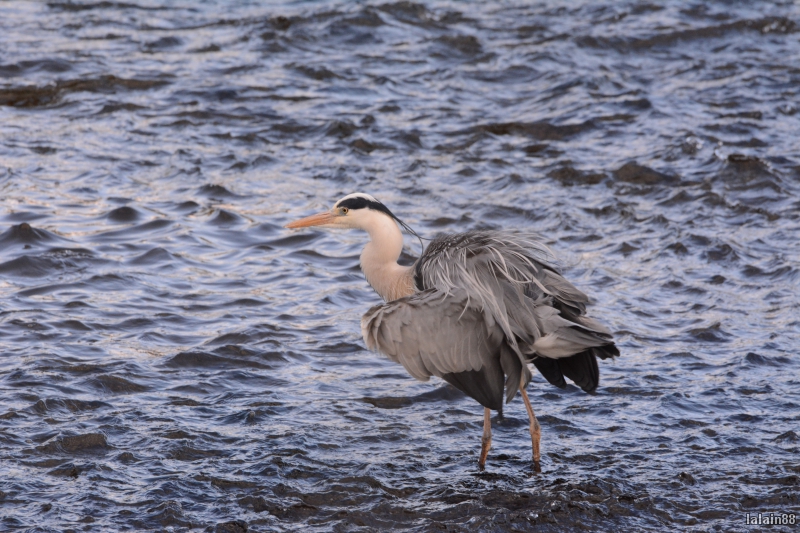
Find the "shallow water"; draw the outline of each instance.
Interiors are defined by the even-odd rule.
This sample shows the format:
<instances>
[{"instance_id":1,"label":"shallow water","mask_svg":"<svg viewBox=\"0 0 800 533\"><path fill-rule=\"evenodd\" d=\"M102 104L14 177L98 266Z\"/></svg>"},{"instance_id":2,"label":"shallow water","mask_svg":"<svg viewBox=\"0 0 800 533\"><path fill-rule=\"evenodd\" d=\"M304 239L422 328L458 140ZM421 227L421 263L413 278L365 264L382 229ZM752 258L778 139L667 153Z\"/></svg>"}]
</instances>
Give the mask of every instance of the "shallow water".
<instances>
[{"instance_id":1,"label":"shallow water","mask_svg":"<svg viewBox=\"0 0 800 533\"><path fill-rule=\"evenodd\" d=\"M800 193L800 8L795 4L691 3L491 3L305 3L262 6L187 2L168 6L133 2L0 3L0 529L11 530L414 531L714 530L747 532L746 514L800 511L799 267ZM592 312L615 331L623 357L601 367L601 386L595 396L552 387L537 374L528 391L543 427L543 473L532 473L525 410L518 397L496 425L486 472L477 471L483 408L441 382L416 383L402 368L363 348L359 316L378 300L357 267L365 234L284 231L283 223L322 209L354 190L372 193L423 235L479 228L523 228L537 231L561 258L568 278L593 297ZM408 260L420 250L409 237Z\"/></svg>"}]
</instances>

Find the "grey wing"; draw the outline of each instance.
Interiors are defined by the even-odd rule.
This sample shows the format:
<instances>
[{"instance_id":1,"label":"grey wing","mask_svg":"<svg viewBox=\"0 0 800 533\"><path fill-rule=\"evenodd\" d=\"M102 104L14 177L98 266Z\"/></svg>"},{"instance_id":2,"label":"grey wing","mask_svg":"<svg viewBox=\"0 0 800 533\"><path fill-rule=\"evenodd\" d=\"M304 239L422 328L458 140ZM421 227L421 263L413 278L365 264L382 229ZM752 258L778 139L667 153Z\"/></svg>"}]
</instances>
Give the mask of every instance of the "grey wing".
<instances>
[{"instance_id":1,"label":"grey wing","mask_svg":"<svg viewBox=\"0 0 800 533\"><path fill-rule=\"evenodd\" d=\"M498 411L502 409L504 374L509 374L509 389L511 397L516 391L523 371L527 381L530 377L527 367L523 369L505 343L502 329L471 303L465 290L455 289L448 293L429 290L373 307L362 317L362 333L368 348L382 352L392 360L401 364L415 379L426 380L433 375L444 379L487 407Z\"/></svg>"},{"instance_id":2,"label":"grey wing","mask_svg":"<svg viewBox=\"0 0 800 533\"><path fill-rule=\"evenodd\" d=\"M415 279L425 288L434 288L446 293L458 288L465 289L471 300L502 328L509 344L524 362L533 354L550 358L568 357L590 348L611 343L611 333L597 321L584 315L588 297L563 277L556 266L551 252L530 235L484 231L443 236L434 240L416 266Z\"/></svg>"},{"instance_id":3,"label":"grey wing","mask_svg":"<svg viewBox=\"0 0 800 533\"><path fill-rule=\"evenodd\" d=\"M610 333L601 323L585 315L588 297L562 276L551 252L531 234L490 231L479 231L448 235L441 235L433 240L415 266L415 282L420 289L435 288L445 293L462 287L483 311L487 321L497 322L506 337L506 345L522 364L532 362L549 382L560 387L566 386L565 376L588 392L595 390L599 382L598 358L604 359L620 355Z\"/></svg>"}]
</instances>

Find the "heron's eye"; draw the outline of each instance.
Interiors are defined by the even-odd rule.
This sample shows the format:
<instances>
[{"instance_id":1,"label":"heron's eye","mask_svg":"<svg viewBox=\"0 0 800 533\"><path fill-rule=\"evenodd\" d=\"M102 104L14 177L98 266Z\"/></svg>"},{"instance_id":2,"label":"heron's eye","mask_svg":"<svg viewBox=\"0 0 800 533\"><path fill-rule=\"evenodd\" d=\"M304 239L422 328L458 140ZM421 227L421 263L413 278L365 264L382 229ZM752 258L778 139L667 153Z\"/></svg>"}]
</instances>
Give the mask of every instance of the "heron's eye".
<instances>
[{"instance_id":1,"label":"heron's eye","mask_svg":"<svg viewBox=\"0 0 800 533\"><path fill-rule=\"evenodd\" d=\"M349 211L349 209L345 207L341 209L342 214L347 215Z\"/></svg>"}]
</instances>

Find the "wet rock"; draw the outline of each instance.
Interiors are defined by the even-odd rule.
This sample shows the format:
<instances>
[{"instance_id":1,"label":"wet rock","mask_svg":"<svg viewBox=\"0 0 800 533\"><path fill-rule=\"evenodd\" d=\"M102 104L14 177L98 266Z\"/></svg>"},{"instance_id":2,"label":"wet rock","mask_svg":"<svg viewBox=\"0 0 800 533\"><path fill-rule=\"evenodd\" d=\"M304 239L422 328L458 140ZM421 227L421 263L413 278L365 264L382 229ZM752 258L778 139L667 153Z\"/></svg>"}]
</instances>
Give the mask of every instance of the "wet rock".
<instances>
[{"instance_id":1,"label":"wet rock","mask_svg":"<svg viewBox=\"0 0 800 533\"><path fill-rule=\"evenodd\" d=\"M404 397L391 397L373 398L365 397L361 399L361 401L383 409L397 409L410 406L414 403L410 398Z\"/></svg>"},{"instance_id":2,"label":"wet rock","mask_svg":"<svg viewBox=\"0 0 800 533\"><path fill-rule=\"evenodd\" d=\"M644 110L652 108L652 103L646 98L639 98L641 99L627 100L621 102L623 106L639 110Z\"/></svg>"},{"instance_id":3,"label":"wet rock","mask_svg":"<svg viewBox=\"0 0 800 533\"><path fill-rule=\"evenodd\" d=\"M258 484L252 481L238 480L233 480L213 477L202 474L194 477L195 480L200 481L207 482L216 487L223 489L253 489L258 487Z\"/></svg>"},{"instance_id":4,"label":"wet rock","mask_svg":"<svg viewBox=\"0 0 800 533\"><path fill-rule=\"evenodd\" d=\"M733 153L728 156L726 165L719 173L719 179L723 180L727 187L732 190L740 191L744 190L749 191L756 189L761 190L763 194L777 193L785 194L780 176L776 174L764 160L754 156L743 154Z\"/></svg>"},{"instance_id":5,"label":"wet rock","mask_svg":"<svg viewBox=\"0 0 800 533\"><path fill-rule=\"evenodd\" d=\"M61 448L68 452L74 452L89 451L95 449L107 449L109 446L105 435L101 433L88 433L90 434L63 437L60 442Z\"/></svg>"},{"instance_id":6,"label":"wet rock","mask_svg":"<svg viewBox=\"0 0 800 533\"><path fill-rule=\"evenodd\" d=\"M154 508L150 510L151 513L145 524L151 528L156 525L163 527L174 526L192 528L192 522L186 518L182 506L180 502L173 500L169 500L161 503Z\"/></svg>"},{"instance_id":7,"label":"wet rock","mask_svg":"<svg viewBox=\"0 0 800 533\"><path fill-rule=\"evenodd\" d=\"M16 244L28 244L58 240L60 238L46 230L38 229L25 222L18 225L12 226L2 234L0 236L0 246L6 246Z\"/></svg>"},{"instance_id":8,"label":"wet rock","mask_svg":"<svg viewBox=\"0 0 800 533\"><path fill-rule=\"evenodd\" d=\"M639 250L640 249L626 242L623 242L617 249L618 252L627 255Z\"/></svg>"},{"instance_id":9,"label":"wet rock","mask_svg":"<svg viewBox=\"0 0 800 533\"><path fill-rule=\"evenodd\" d=\"M210 221L210 223L216 225L221 226L225 226L235 224L241 222L241 218L236 214L226 210L219 209L214 217Z\"/></svg>"},{"instance_id":10,"label":"wet rock","mask_svg":"<svg viewBox=\"0 0 800 533\"><path fill-rule=\"evenodd\" d=\"M690 474L685 472L681 472L678 476L678 478L683 484L688 485L695 485L696 481L694 477Z\"/></svg>"},{"instance_id":11,"label":"wet rock","mask_svg":"<svg viewBox=\"0 0 800 533\"><path fill-rule=\"evenodd\" d=\"M0 77L15 77L38 72L63 73L72 70L73 66L69 61L56 58L46 58L48 59L25 60L10 64L0 65Z\"/></svg>"},{"instance_id":12,"label":"wet rock","mask_svg":"<svg viewBox=\"0 0 800 533\"><path fill-rule=\"evenodd\" d=\"M213 457L223 457L227 455L218 450L207 450L193 447L189 445L183 444L174 448L168 455L172 459L180 461L192 462L202 460Z\"/></svg>"},{"instance_id":13,"label":"wet rock","mask_svg":"<svg viewBox=\"0 0 800 533\"><path fill-rule=\"evenodd\" d=\"M548 148L547 144L538 143L534 144L528 145L522 148L524 152L529 155L534 155L539 153L543 151ZM555 177L554 175L550 177Z\"/></svg>"},{"instance_id":14,"label":"wet rock","mask_svg":"<svg viewBox=\"0 0 800 533\"><path fill-rule=\"evenodd\" d=\"M592 36L580 37L576 40L581 46L603 48L612 48L622 52L644 50L652 48L670 47L695 41L720 38L730 34L734 34L747 31L754 31L762 33L769 33L773 32L781 34L795 32L796 25L792 20L782 17L766 17L759 19L745 19L729 23L715 24L699 28L674 31L667 31L646 37L625 38L611 37L596 37Z\"/></svg>"},{"instance_id":15,"label":"wet rock","mask_svg":"<svg viewBox=\"0 0 800 533\"><path fill-rule=\"evenodd\" d=\"M751 365L757 366L778 367L790 364L790 359L782 356L771 357L758 354L754 352L748 352L744 358L744 362Z\"/></svg>"},{"instance_id":16,"label":"wet rock","mask_svg":"<svg viewBox=\"0 0 800 533\"><path fill-rule=\"evenodd\" d=\"M195 211L200 208L199 204L193 201L186 201L177 205L175 209L186 212L191 212Z\"/></svg>"},{"instance_id":17,"label":"wet rock","mask_svg":"<svg viewBox=\"0 0 800 533\"><path fill-rule=\"evenodd\" d=\"M468 177L472 177L477 175L478 171L471 167L465 167L457 171L457 175Z\"/></svg>"},{"instance_id":18,"label":"wet rock","mask_svg":"<svg viewBox=\"0 0 800 533\"><path fill-rule=\"evenodd\" d=\"M441 401L450 402L457 401L462 398L466 397L463 392L448 384L437 388L431 391L419 394L410 398L414 402L437 402Z\"/></svg>"},{"instance_id":19,"label":"wet rock","mask_svg":"<svg viewBox=\"0 0 800 533\"><path fill-rule=\"evenodd\" d=\"M170 400L170 405L179 406L184 406L195 407L200 406L204 404L196 400L188 398L174 398Z\"/></svg>"},{"instance_id":20,"label":"wet rock","mask_svg":"<svg viewBox=\"0 0 800 533\"><path fill-rule=\"evenodd\" d=\"M216 184L206 184L201 187L198 191L199 194L211 198L220 199L224 199L229 198L237 196L224 187L224 186Z\"/></svg>"},{"instance_id":21,"label":"wet rock","mask_svg":"<svg viewBox=\"0 0 800 533\"><path fill-rule=\"evenodd\" d=\"M211 99L221 102L231 100L235 100L238 96L238 92L233 89L219 89L221 90L212 91L209 95Z\"/></svg>"},{"instance_id":22,"label":"wet rock","mask_svg":"<svg viewBox=\"0 0 800 533\"><path fill-rule=\"evenodd\" d=\"M739 259L739 256L735 250L729 245L725 243L721 243L703 252L703 256L709 261L713 262L730 261L735 261Z\"/></svg>"},{"instance_id":23,"label":"wet rock","mask_svg":"<svg viewBox=\"0 0 800 533\"><path fill-rule=\"evenodd\" d=\"M348 137L354 133L359 128L348 120L333 120L325 126L325 134L331 136L343 138Z\"/></svg>"},{"instance_id":24,"label":"wet rock","mask_svg":"<svg viewBox=\"0 0 800 533\"><path fill-rule=\"evenodd\" d=\"M427 9L424 5L418 3L407 1L400 1L381 5L378 9L402 22L413 25L422 27L437 26L434 14Z\"/></svg>"},{"instance_id":25,"label":"wet rock","mask_svg":"<svg viewBox=\"0 0 800 533\"><path fill-rule=\"evenodd\" d=\"M299 19L293 17L277 16L270 19L270 23L271 23L273 27L281 31L285 31L289 29L294 22Z\"/></svg>"},{"instance_id":26,"label":"wet rock","mask_svg":"<svg viewBox=\"0 0 800 533\"><path fill-rule=\"evenodd\" d=\"M756 168L764 166L757 157L755 157L743 154L733 153L728 156L727 160L731 163L738 165L756 167Z\"/></svg>"},{"instance_id":27,"label":"wet rock","mask_svg":"<svg viewBox=\"0 0 800 533\"><path fill-rule=\"evenodd\" d=\"M671 251L677 255L688 255L689 251L684 244L680 242L676 242L666 247L666 249Z\"/></svg>"},{"instance_id":28,"label":"wet rock","mask_svg":"<svg viewBox=\"0 0 800 533\"><path fill-rule=\"evenodd\" d=\"M370 153L376 149L376 145L362 139L357 139L350 145L355 149L362 152L366 153Z\"/></svg>"},{"instance_id":29,"label":"wet rock","mask_svg":"<svg viewBox=\"0 0 800 533\"><path fill-rule=\"evenodd\" d=\"M49 155L57 153L58 150L56 148L48 146L36 146L31 148L31 150L36 153L42 155Z\"/></svg>"},{"instance_id":30,"label":"wet rock","mask_svg":"<svg viewBox=\"0 0 800 533\"><path fill-rule=\"evenodd\" d=\"M154 265L164 263L170 263L174 258L173 254L162 248L158 247L147 251L143 254L132 259L129 263L136 265Z\"/></svg>"},{"instance_id":31,"label":"wet rock","mask_svg":"<svg viewBox=\"0 0 800 533\"><path fill-rule=\"evenodd\" d=\"M180 46L183 42L180 38L173 36L165 36L153 41L144 44L144 49L149 52L155 52L169 49L174 48Z\"/></svg>"},{"instance_id":32,"label":"wet rock","mask_svg":"<svg viewBox=\"0 0 800 533\"><path fill-rule=\"evenodd\" d=\"M71 463L56 468L49 471L48 474L55 477L76 478L80 476L81 470L75 465Z\"/></svg>"},{"instance_id":33,"label":"wet rock","mask_svg":"<svg viewBox=\"0 0 800 533\"><path fill-rule=\"evenodd\" d=\"M245 508L249 508L258 513L269 511L271 506L264 497L258 496L259 497L249 496L242 498L238 501L239 505Z\"/></svg>"},{"instance_id":34,"label":"wet rock","mask_svg":"<svg viewBox=\"0 0 800 533\"><path fill-rule=\"evenodd\" d=\"M567 186L586 185L594 185L603 181L607 177L601 173L583 172L576 169L569 165L565 165L557 169L550 171L547 175L551 178L556 180Z\"/></svg>"},{"instance_id":35,"label":"wet rock","mask_svg":"<svg viewBox=\"0 0 800 533\"><path fill-rule=\"evenodd\" d=\"M41 446L37 447L37 450L46 453L64 452L69 453L94 453L106 451L110 448L105 435L101 433L87 433L89 434L58 437Z\"/></svg>"},{"instance_id":36,"label":"wet rock","mask_svg":"<svg viewBox=\"0 0 800 533\"><path fill-rule=\"evenodd\" d=\"M117 394L126 394L142 392L149 390L149 387L142 385L121 377L113 375L101 375L89 380L92 385L105 391Z\"/></svg>"},{"instance_id":37,"label":"wet rock","mask_svg":"<svg viewBox=\"0 0 800 533\"><path fill-rule=\"evenodd\" d=\"M44 400L39 400L32 406L33 410L40 414L44 414L51 411L60 410L68 411L74 413L95 410L112 406L110 404L100 401L87 401L71 399L46 399Z\"/></svg>"},{"instance_id":38,"label":"wet rock","mask_svg":"<svg viewBox=\"0 0 800 533\"><path fill-rule=\"evenodd\" d=\"M123 206L110 211L107 215L108 219L114 222L135 222L142 216L135 208L128 206Z\"/></svg>"},{"instance_id":39,"label":"wet rock","mask_svg":"<svg viewBox=\"0 0 800 533\"><path fill-rule=\"evenodd\" d=\"M212 529L212 527L206 530L215 533L247 533L248 529L248 526L246 522L242 520L237 520L218 524Z\"/></svg>"},{"instance_id":40,"label":"wet rock","mask_svg":"<svg viewBox=\"0 0 800 533\"><path fill-rule=\"evenodd\" d=\"M102 115L115 113L119 111L129 111L134 112L142 109L146 109L145 107L130 103L115 103L113 104L108 104L104 105L102 109L98 113L98 115Z\"/></svg>"},{"instance_id":41,"label":"wet rock","mask_svg":"<svg viewBox=\"0 0 800 533\"><path fill-rule=\"evenodd\" d=\"M46 257L26 255L0 264L0 274L11 276L29 278L41 278L62 270L62 264L58 261L53 260Z\"/></svg>"},{"instance_id":42,"label":"wet rock","mask_svg":"<svg viewBox=\"0 0 800 533\"><path fill-rule=\"evenodd\" d=\"M366 7L353 16L345 18L342 22L342 29L348 29L353 26L359 27L376 28L385 24L383 20L378 13L374 11L372 7Z\"/></svg>"},{"instance_id":43,"label":"wet rock","mask_svg":"<svg viewBox=\"0 0 800 533\"><path fill-rule=\"evenodd\" d=\"M639 164L635 162L629 162L612 173L621 182L639 185L660 185L673 184L677 182L677 177L659 172L648 167Z\"/></svg>"},{"instance_id":44,"label":"wet rock","mask_svg":"<svg viewBox=\"0 0 800 533\"><path fill-rule=\"evenodd\" d=\"M706 342L729 342L730 334L723 330L720 323L715 323L710 326L702 328L694 328L689 331L689 335L698 340Z\"/></svg>"},{"instance_id":45,"label":"wet rock","mask_svg":"<svg viewBox=\"0 0 800 533\"><path fill-rule=\"evenodd\" d=\"M319 81L325 81L338 79L342 79L342 76L325 67L312 67L304 65L295 66L296 71L311 79ZM338 122L340 121L334 121L334 124Z\"/></svg>"},{"instance_id":46,"label":"wet rock","mask_svg":"<svg viewBox=\"0 0 800 533\"><path fill-rule=\"evenodd\" d=\"M482 53L483 49L480 42L475 36L469 35L446 35L436 39L436 41L457 54L467 56L474 56Z\"/></svg>"},{"instance_id":47,"label":"wet rock","mask_svg":"<svg viewBox=\"0 0 800 533\"><path fill-rule=\"evenodd\" d=\"M516 135L525 136L539 140L561 140L595 128L594 123L589 121L580 124L568 125L554 125L548 122L542 121L525 123L521 122L492 123L476 126L468 130L468 132L479 133L487 133L500 136L507 135Z\"/></svg>"},{"instance_id":48,"label":"wet rock","mask_svg":"<svg viewBox=\"0 0 800 533\"><path fill-rule=\"evenodd\" d=\"M800 437L793 431L788 431L779 435L773 439L774 442L785 443L793 443L800 442Z\"/></svg>"},{"instance_id":49,"label":"wet rock","mask_svg":"<svg viewBox=\"0 0 800 533\"><path fill-rule=\"evenodd\" d=\"M219 45L215 44L211 44L191 51L194 53L212 53L221 51L222 49Z\"/></svg>"},{"instance_id":50,"label":"wet rock","mask_svg":"<svg viewBox=\"0 0 800 533\"><path fill-rule=\"evenodd\" d=\"M170 439L195 439L196 436L186 432L182 430L174 430L172 431L168 431L160 434L162 437Z\"/></svg>"},{"instance_id":51,"label":"wet rock","mask_svg":"<svg viewBox=\"0 0 800 533\"><path fill-rule=\"evenodd\" d=\"M218 367L225 366L228 361L226 358L215 355L205 352L181 352L173 357L165 363L166 366L174 368L193 367Z\"/></svg>"},{"instance_id":52,"label":"wet rock","mask_svg":"<svg viewBox=\"0 0 800 533\"><path fill-rule=\"evenodd\" d=\"M47 106L56 103L66 94L74 92L82 92L103 93L112 92L118 89L137 90L146 90L165 85L168 81L158 80L143 80L119 78L113 75L106 75L96 78L59 81L52 85L39 86L14 87L0 90L0 105L26 108Z\"/></svg>"}]
</instances>

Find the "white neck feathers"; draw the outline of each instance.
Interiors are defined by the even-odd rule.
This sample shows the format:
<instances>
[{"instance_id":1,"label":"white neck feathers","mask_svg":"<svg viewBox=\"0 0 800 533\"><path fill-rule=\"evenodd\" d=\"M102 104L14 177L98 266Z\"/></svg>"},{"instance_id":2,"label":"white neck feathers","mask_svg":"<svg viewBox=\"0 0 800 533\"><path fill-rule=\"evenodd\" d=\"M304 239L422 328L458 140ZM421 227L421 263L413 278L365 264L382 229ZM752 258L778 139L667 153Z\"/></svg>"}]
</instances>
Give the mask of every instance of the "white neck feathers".
<instances>
[{"instance_id":1,"label":"white neck feathers","mask_svg":"<svg viewBox=\"0 0 800 533\"><path fill-rule=\"evenodd\" d=\"M390 301L415 293L412 271L413 267L404 267L396 263L402 251L403 243L402 234L395 221L385 214L365 209L364 218L368 220L360 226L369 233L370 241L365 247L360 257L361 267L369 283L385 301Z\"/></svg>"}]
</instances>

